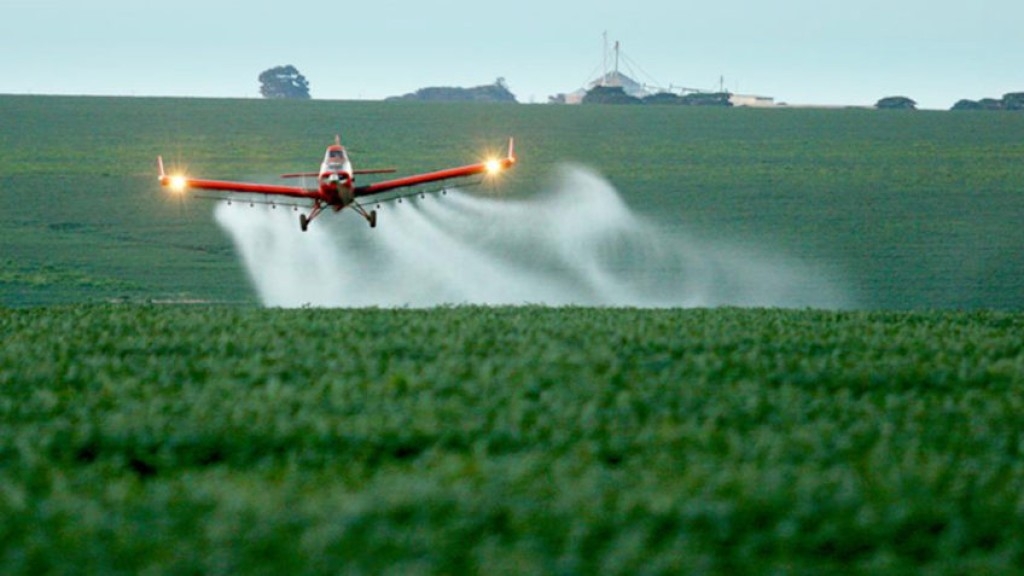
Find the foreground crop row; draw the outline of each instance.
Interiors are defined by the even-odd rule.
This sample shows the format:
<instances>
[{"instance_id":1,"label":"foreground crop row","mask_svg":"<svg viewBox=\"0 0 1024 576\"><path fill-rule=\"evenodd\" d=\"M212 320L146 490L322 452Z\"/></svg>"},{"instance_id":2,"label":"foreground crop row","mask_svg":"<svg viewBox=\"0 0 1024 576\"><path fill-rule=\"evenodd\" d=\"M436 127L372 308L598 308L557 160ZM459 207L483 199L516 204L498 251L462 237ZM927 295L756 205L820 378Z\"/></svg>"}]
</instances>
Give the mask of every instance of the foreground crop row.
<instances>
[{"instance_id":1,"label":"foreground crop row","mask_svg":"<svg viewBox=\"0 0 1024 576\"><path fill-rule=\"evenodd\" d=\"M765 310L661 310L455 307L430 310L265 310L218 307L95 306L0 311L0 567L4 573L141 571L214 573L362 571L615 573L849 568L860 569L1009 570L1024 563L1024 316L998 313L847 313Z\"/></svg>"}]
</instances>

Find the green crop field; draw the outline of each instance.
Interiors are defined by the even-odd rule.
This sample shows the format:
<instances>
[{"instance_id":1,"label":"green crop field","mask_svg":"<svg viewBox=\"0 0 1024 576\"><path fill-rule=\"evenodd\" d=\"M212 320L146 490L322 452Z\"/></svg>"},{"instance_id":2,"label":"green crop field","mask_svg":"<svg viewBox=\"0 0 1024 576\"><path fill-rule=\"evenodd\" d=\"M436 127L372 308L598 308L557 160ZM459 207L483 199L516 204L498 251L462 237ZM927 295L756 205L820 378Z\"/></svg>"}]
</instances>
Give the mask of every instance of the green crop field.
<instances>
[{"instance_id":1,"label":"green crop field","mask_svg":"<svg viewBox=\"0 0 1024 576\"><path fill-rule=\"evenodd\" d=\"M1016 573L1024 566L1024 203L1024 115L850 110L749 110L0 96L0 574L75 573L718 573ZM512 199L544 193L562 164L588 165L614 186L626 204L667 238L673 234L804 263L850 295L842 310L752 308L660 309L519 306L284 310L262 308L233 244L213 220L211 203L175 199L156 185L156 155L208 177L273 181L278 173L311 170L337 131L362 167L396 166L409 172L459 164L516 136L519 163L498 190ZM315 225L366 226L349 213Z\"/></svg>"},{"instance_id":2,"label":"green crop field","mask_svg":"<svg viewBox=\"0 0 1024 576\"><path fill-rule=\"evenodd\" d=\"M867 110L767 110L636 107L504 106L361 102L299 102L0 96L0 304L25 305L111 300L190 299L236 302L257 301L230 243L211 218L212 202L175 200L155 184L155 159L158 154L203 176L271 180L279 173L315 169L325 146L340 131L360 166L395 166L410 172L460 164L488 149L501 150L507 136L516 136L520 162L500 189L513 198L544 190L558 166L568 162L591 166L612 183L632 209L664 227L704 239L769 249L820 268L851 294L849 306L868 309L991 308L1020 310L1024 301L1024 160L1024 115L944 112L890 113ZM334 217L358 226L349 213Z\"/></svg>"},{"instance_id":3,"label":"green crop field","mask_svg":"<svg viewBox=\"0 0 1024 576\"><path fill-rule=\"evenodd\" d=\"M1024 319L1019 314L984 312L897 313L755 310L649 310L522 307L413 310L264 310L250 307L93 305L0 311L0 572L17 573L726 573L1016 573L1024 561Z\"/></svg>"}]
</instances>

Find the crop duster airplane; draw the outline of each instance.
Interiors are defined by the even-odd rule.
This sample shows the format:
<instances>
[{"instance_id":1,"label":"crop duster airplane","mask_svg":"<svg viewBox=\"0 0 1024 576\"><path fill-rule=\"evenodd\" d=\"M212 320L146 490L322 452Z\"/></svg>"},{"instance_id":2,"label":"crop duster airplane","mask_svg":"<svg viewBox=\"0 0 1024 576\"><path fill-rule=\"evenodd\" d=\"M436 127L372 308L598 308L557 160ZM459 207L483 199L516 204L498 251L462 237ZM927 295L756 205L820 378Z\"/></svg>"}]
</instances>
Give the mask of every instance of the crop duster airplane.
<instances>
[{"instance_id":1,"label":"crop duster airplane","mask_svg":"<svg viewBox=\"0 0 1024 576\"><path fill-rule=\"evenodd\" d=\"M299 220L302 231L306 231L310 223L320 214L324 207L329 207L337 212L349 206L366 219L371 227L376 227L376 210L368 211L360 205L359 200L402 189L429 183L462 178L477 175L492 176L512 167L516 161L514 154L514 140L510 138L506 157L490 159L479 163L360 185L355 182L355 175L394 173L394 169L357 170L353 167L347 152L340 142L340 137L336 136L334 144L327 147L319 172L284 174L281 178L317 178L318 185L314 188L226 181L193 178L182 174L169 174L165 172L162 156L158 158L159 178L160 184L182 194L186 189L196 189L312 200L312 207L309 214L301 214Z\"/></svg>"}]
</instances>

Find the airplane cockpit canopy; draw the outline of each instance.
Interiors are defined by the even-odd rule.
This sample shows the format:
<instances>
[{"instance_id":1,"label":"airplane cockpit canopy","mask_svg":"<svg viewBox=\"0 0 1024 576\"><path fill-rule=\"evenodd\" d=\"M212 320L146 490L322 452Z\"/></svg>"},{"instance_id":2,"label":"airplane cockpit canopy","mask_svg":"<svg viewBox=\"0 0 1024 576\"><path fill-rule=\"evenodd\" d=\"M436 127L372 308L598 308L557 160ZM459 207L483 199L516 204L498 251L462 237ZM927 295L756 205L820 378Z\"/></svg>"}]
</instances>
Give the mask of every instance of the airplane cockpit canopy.
<instances>
[{"instance_id":1,"label":"airplane cockpit canopy","mask_svg":"<svg viewBox=\"0 0 1024 576\"><path fill-rule=\"evenodd\" d=\"M344 149L337 148L333 148L328 150L326 159L326 163L331 166L340 166L348 160Z\"/></svg>"}]
</instances>

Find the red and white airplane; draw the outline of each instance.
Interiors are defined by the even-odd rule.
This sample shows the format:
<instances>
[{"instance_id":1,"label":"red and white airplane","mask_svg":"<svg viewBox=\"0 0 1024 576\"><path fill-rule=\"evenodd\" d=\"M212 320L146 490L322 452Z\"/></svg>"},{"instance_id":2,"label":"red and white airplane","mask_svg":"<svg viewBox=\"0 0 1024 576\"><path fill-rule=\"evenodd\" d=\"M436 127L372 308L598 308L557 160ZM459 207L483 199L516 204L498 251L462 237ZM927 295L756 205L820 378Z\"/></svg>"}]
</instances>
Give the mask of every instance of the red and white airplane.
<instances>
[{"instance_id":1,"label":"red and white airplane","mask_svg":"<svg viewBox=\"0 0 1024 576\"><path fill-rule=\"evenodd\" d=\"M344 147L340 144L340 137L336 136L335 143L327 148L319 172L284 174L282 178L316 177L319 185L315 188L225 181L193 178L182 174L169 174L165 172L162 156L158 157L159 183L180 194L189 188L234 193L256 194L285 197L292 199L308 199L313 201L310 214L300 214L300 228L305 232L310 222L320 214L324 207L329 207L337 212L349 206L365 218L371 227L376 227L376 210L366 211L357 200L405 188L412 187L428 183L462 178L477 175L492 176L513 166L516 161L514 154L514 140L510 138L506 157L490 159L480 163L361 185L356 185L355 175L393 173L395 169L355 170Z\"/></svg>"}]
</instances>

